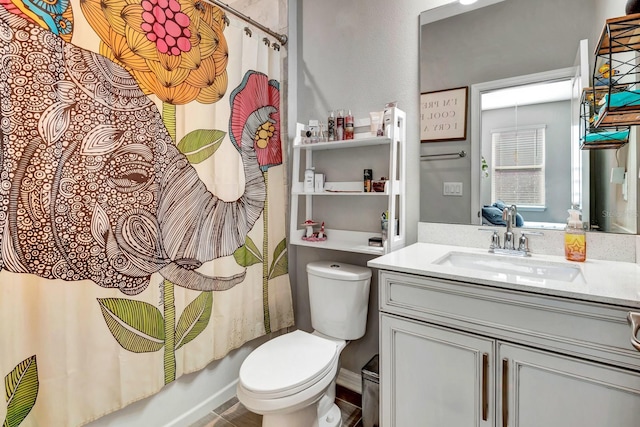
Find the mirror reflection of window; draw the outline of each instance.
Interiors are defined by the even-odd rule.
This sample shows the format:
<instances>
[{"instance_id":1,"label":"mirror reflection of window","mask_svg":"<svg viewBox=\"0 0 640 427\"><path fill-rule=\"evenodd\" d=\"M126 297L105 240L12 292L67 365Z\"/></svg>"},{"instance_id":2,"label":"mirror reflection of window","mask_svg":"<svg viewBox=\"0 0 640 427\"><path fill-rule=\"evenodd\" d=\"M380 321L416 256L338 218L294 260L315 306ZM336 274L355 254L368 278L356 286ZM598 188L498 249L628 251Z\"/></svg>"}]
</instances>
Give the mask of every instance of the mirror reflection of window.
<instances>
[{"instance_id":1,"label":"mirror reflection of window","mask_svg":"<svg viewBox=\"0 0 640 427\"><path fill-rule=\"evenodd\" d=\"M491 196L493 201L502 201L508 205L516 204L519 209L530 207L545 208L545 125L533 126L535 127L500 129L492 131Z\"/></svg>"},{"instance_id":2,"label":"mirror reflection of window","mask_svg":"<svg viewBox=\"0 0 640 427\"><path fill-rule=\"evenodd\" d=\"M566 124L570 122L571 110L571 77L566 77L488 90L480 92L481 154L487 161L489 174L480 184L480 206L493 205L499 201L508 205L515 204L525 220L525 226L550 228L552 224L560 226L565 223L567 206L571 204L571 128Z\"/></svg>"}]
</instances>

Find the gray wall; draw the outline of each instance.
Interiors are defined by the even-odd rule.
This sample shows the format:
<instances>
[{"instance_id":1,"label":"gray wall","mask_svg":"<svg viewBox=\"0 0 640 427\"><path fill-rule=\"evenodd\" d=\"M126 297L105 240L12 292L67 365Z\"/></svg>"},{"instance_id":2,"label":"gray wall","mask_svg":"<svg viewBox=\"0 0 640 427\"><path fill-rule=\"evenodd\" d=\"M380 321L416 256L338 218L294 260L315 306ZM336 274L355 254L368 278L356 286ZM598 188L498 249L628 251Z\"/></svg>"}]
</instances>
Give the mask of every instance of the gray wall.
<instances>
[{"instance_id":1,"label":"gray wall","mask_svg":"<svg viewBox=\"0 0 640 427\"><path fill-rule=\"evenodd\" d=\"M419 206L418 167L419 140L418 133L418 105L419 101L418 60L419 14L426 8L444 3L443 1L405 0L400 2L361 0L304 0L296 2L298 10L297 61L296 86L289 88L297 106L289 115L292 121L304 123L313 118L324 119L329 109L350 108L355 117L368 117L369 112L382 110L386 102L398 100L398 107L407 113L408 192L407 197L407 235L409 243L416 242ZM308 262L318 259L333 259L364 265L370 256L300 247L290 246L291 275L295 288L296 327L310 331L308 292L305 266ZM372 288L369 318L365 338L349 344L342 354L342 367L357 373L378 350L377 280ZM357 228L363 214L359 209L345 214L352 227ZM380 212L371 212L378 219Z\"/></svg>"},{"instance_id":2,"label":"gray wall","mask_svg":"<svg viewBox=\"0 0 640 427\"><path fill-rule=\"evenodd\" d=\"M500 3L422 26L420 45L420 91L424 92L464 86L516 76L574 66L579 40L587 38L592 48L601 31L603 21L596 19L596 3L604 0L507 0ZM461 159L422 162L420 182L421 190L420 221L429 222L470 223L470 184L471 156ZM470 151L470 136L468 131L466 141L423 143L421 149L423 154L465 150ZM463 197L442 197L443 181L460 181L464 184ZM624 0L614 0L622 3L619 15L624 15Z\"/></svg>"},{"instance_id":3,"label":"gray wall","mask_svg":"<svg viewBox=\"0 0 640 427\"><path fill-rule=\"evenodd\" d=\"M405 0L397 2L382 0L302 0L290 2L289 9L295 12L296 20L289 22L291 40L288 49L293 68L288 78L289 130L295 122L305 123L311 118L322 119L331 108L351 108L356 117L366 117L370 111L380 109L386 102L397 100L399 107L407 113L408 175L407 237L409 244L417 240L417 221L443 222L435 212L447 211L447 223L469 223L470 198L441 198L442 182L446 180L463 181L467 196L470 183L470 158L453 161L419 162L419 154L428 152L469 150L469 141L421 144L419 140L419 92L463 86L513 76L572 66L580 39L588 38L592 47L602 28L604 17L624 15L624 0L511 0L429 25L429 30L420 36L418 17L422 11L445 4L448 0ZM305 265L312 260L330 258L364 265L370 256L290 246L290 273L292 282L297 327L311 331ZM362 340L350 344L342 354L343 367L356 373L378 350L377 305L377 287L374 283L367 333ZM428 53L419 60L420 45L428 47ZM360 212L352 212L351 219L356 227ZM431 208L429 215L420 215L426 204ZM446 205L452 199L462 199L453 207ZM435 171L426 176L425 169ZM516 36L507 35L515 29Z\"/></svg>"},{"instance_id":4,"label":"gray wall","mask_svg":"<svg viewBox=\"0 0 640 427\"><path fill-rule=\"evenodd\" d=\"M542 104L522 106L518 107L517 118L517 126L537 125L546 124L545 135L545 179L546 209L542 211L526 211L518 209L526 221L566 223L567 211L571 203L571 168L569 160L571 152L570 140L571 136L570 127L566 125L570 123L571 101L562 101ZM516 123L513 107L486 111L482 112L482 152L491 167L491 129L515 127ZM495 202L490 200L491 192L491 183L490 178L483 178L481 182L482 186L481 194L487 198L481 199L481 204L486 205Z\"/></svg>"}]
</instances>

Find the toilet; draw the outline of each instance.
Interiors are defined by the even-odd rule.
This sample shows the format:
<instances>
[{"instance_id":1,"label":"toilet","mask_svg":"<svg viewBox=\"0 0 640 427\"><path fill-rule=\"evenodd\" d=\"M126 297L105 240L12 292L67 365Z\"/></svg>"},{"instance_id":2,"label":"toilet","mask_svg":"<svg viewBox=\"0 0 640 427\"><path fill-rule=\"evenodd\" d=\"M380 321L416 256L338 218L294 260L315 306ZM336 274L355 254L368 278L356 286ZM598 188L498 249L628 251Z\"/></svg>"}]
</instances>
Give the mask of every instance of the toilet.
<instances>
[{"instance_id":1,"label":"toilet","mask_svg":"<svg viewBox=\"0 0 640 427\"><path fill-rule=\"evenodd\" d=\"M333 261L310 262L307 266L311 322L315 332L309 333L299 330L279 336L259 346L244 361L240 369L237 391L238 400L250 411L263 415L262 427L338 427L342 425L340 410L335 404L335 388L339 365L339 356L349 341L361 338L365 333L371 274L371 270L367 268Z\"/></svg>"}]
</instances>

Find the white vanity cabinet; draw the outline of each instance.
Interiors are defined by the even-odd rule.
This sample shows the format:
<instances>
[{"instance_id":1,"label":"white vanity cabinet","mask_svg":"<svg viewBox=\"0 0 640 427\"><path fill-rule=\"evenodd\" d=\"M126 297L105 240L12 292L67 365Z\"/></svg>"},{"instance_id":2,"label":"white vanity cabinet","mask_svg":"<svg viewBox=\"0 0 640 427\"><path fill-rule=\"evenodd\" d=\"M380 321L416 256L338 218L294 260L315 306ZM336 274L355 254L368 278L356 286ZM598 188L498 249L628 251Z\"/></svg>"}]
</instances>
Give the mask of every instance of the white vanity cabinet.
<instances>
[{"instance_id":1,"label":"white vanity cabinet","mask_svg":"<svg viewBox=\"0 0 640 427\"><path fill-rule=\"evenodd\" d=\"M639 309L571 299L411 274L380 270L380 345L381 427L497 426L540 427L637 427L640 423L640 354L630 343L631 330L626 319L629 312Z\"/></svg>"},{"instance_id":2,"label":"white vanity cabinet","mask_svg":"<svg viewBox=\"0 0 640 427\"><path fill-rule=\"evenodd\" d=\"M494 417L488 393L495 388L495 374L488 368L494 364L489 360L495 354L495 344L493 340L390 315L385 313L380 319L381 337L381 390L381 426L413 426L490 426Z\"/></svg>"}]
</instances>

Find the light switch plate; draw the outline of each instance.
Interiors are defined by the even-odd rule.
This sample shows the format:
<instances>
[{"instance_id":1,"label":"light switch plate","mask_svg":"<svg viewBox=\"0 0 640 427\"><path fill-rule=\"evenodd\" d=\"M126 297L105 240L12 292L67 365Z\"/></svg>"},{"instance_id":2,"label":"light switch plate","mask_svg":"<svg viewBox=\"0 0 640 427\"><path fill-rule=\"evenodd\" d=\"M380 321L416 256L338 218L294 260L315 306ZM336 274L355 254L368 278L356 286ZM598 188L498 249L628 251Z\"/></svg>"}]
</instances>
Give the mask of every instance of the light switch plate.
<instances>
[{"instance_id":1,"label":"light switch plate","mask_svg":"<svg viewBox=\"0 0 640 427\"><path fill-rule=\"evenodd\" d=\"M443 195L446 196L460 196L460 198L463 194L463 183L461 182L444 182L443 185Z\"/></svg>"}]
</instances>

